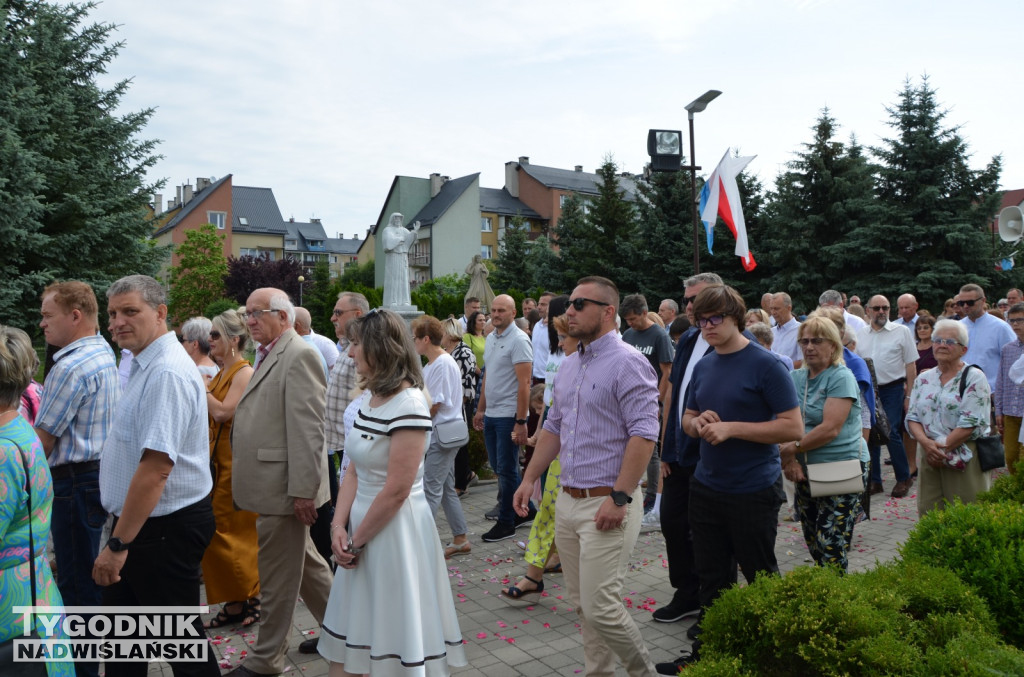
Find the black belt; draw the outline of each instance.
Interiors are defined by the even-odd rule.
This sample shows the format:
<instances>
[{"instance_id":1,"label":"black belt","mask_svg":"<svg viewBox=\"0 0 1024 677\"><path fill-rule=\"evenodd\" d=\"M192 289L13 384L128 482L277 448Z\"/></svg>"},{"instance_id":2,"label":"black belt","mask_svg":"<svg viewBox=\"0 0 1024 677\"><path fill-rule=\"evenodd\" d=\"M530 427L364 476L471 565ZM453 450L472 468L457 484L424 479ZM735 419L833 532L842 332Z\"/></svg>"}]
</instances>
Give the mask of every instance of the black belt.
<instances>
[{"instance_id":1,"label":"black belt","mask_svg":"<svg viewBox=\"0 0 1024 677\"><path fill-rule=\"evenodd\" d=\"M884 388L898 384L904 384L906 381L906 377L902 377L904 378L897 379L888 383L877 386L880 388Z\"/></svg>"},{"instance_id":2,"label":"black belt","mask_svg":"<svg viewBox=\"0 0 1024 677\"><path fill-rule=\"evenodd\" d=\"M59 479L65 479L77 475L98 471L100 467L100 461L95 460L85 462L61 464L50 468L51 475L54 480Z\"/></svg>"}]
</instances>

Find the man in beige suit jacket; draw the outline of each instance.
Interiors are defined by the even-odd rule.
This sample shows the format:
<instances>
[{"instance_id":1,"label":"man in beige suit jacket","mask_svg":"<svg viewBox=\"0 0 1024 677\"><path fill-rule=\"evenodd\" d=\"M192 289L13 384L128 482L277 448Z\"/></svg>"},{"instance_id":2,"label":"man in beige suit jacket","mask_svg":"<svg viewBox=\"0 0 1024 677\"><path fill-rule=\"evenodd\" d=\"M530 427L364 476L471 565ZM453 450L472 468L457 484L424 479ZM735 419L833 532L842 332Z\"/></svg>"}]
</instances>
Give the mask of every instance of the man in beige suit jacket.
<instances>
[{"instance_id":1,"label":"man in beige suit jacket","mask_svg":"<svg viewBox=\"0 0 1024 677\"><path fill-rule=\"evenodd\" d=\"M254 374L238 404L232 428L233 471L232 489L236 506L256 513L259 544L258 561L262 599L262 620L257 640L244 664L227 674L239 677L280 674L284 667L295 604L300 594L317 622L322 623L333 576L309 537L309 527L315 520L318 507L329 501L324 425L326 381L317 350L301 339L293 329L294 307L283 291L264 287L253 292L246 302L246 321L253 338L259 343Z\"/></svg>"}]
</instances>

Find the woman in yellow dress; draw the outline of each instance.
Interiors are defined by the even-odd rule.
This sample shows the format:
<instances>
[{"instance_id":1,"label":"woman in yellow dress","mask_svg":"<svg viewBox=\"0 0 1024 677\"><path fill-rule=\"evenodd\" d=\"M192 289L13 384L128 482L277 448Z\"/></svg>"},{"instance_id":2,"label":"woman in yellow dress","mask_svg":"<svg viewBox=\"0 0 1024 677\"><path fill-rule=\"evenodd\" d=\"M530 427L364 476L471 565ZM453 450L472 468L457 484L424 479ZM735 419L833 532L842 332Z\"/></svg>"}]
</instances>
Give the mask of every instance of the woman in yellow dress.
<instances>
[{"instance_id":1,"label":"woman in yellow dress","mask_svg":"<svg viewBox=\"0 0 1024 677\"><path fill-rule=\"evenodd\" d=\"M254 372L244 355L250 337L238 310L228 310L214 318L210 338L210 355L222 368L209 384L207 403L210 417L211 467L214 484L212 502L216 523L216 532L204 555L202 566L208 604L224 603L223 608L207 625L210 629L237 622L246 627L260 620L259 582L257 564L258 544L255 513L235 509L232 494L231 467L232 463L231 426L237 405Z\"/></svg>"}]
</instances>

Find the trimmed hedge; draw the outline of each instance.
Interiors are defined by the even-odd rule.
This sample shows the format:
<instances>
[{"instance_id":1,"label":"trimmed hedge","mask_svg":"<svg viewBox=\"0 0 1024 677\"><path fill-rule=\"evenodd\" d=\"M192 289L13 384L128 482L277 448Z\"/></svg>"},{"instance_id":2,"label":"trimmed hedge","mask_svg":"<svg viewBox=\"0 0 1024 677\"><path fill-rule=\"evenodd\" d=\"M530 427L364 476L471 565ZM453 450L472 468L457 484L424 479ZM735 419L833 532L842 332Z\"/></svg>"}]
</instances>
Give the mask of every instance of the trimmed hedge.
<instances>
[{"instance_id":1,"label":"trimmed hedge","mask_svg":"<svg viewBox=\"0 0 1024 677\"><path fill-rule=\"evenodd\" d=\"M985 599L997 622L1004 639L1015 646L1024 648L1024 534L1024 504L1010 501L975 503L965 505L957 501L945 510L933 510L923 517L899 550L905 561L917 561L949 569Z\"/></svg>"},{"instance_id":2,"label":"trimmed hedge","mask_svg":"<svg viewBox=\"0 0 1024 677\"><path fill-rule=\"evenodd\" d=\"M996 634L996 625L984 601L952 572L915 561L882 565L870 572L843 576L834 568L800 567L784 576L760 576L751 586L730 588L713 604L702 624L702 661L684 671L687 677L706 675L754 675L806 677L820 675L922 675L1024 674L1024 654L1001 643Z\"/></svg>"},{"instance_id":3,"label":"trimmed hedge","mask_svg":"<svg viewBox=\"0 0 1024 677\"><path fill-rule=\"evenodd\" d=\"M976 498L977 503L994 503L1006 501L1024 504L1024 460L1016 465L1016 474L1005 474L999 477L988 491L980 493Z\"/></svg>"}]
</instances>

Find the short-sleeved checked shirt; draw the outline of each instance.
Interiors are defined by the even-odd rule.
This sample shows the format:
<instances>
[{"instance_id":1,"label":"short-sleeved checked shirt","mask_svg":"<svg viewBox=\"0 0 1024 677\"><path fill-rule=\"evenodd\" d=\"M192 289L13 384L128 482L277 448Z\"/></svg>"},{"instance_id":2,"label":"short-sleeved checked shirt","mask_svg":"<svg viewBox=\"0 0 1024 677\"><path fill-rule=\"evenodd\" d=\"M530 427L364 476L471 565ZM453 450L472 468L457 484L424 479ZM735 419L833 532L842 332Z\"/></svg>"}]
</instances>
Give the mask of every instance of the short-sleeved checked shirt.
<instances>
[{"instance_id":1,"label":"short-sleeved checked shirt","mask_svg":"<svg viewBox=\"0 0 1024 677\"><path fill-rule=\"evenodd\" d=\"M146 448L166 454L174 464L158 503L150 515L155 517L169 514L194 504L206 497L212 489L209 461L209 428L205 386L194 363L176 339L173 332L169 332L154 341L133 359L129 381L115 413L111 430L104 447L100 475L100 490L104 509L116 515L121 515L128 488Z\"/></svg>"},{"instance_id":2,"label":"short-sleeved checked shirt","mask_svg":"<svg viewBox=\"0 0 1024 677\"><path fill-rule=\"evenodd\" d=\"M48 460L51 467L66 464L99 460L110 428L116 406L120 398L120 387L117 368L113 351L101 336L90 336L74 341L54 354L55 362L46 379L35 424L39 428L58 439Z\"/></svg>"},{"instance_id":3,"label":"short-sleeved checked shirt","mask_svg":"<svg viewBox=\"0 0 1024 677\"><path fill-rule=\"evenodd\" d=\"M348 354L348 340L343 340L344 349L339 351L339 355L334 367L331 371L326 392L325 424L326 428L326 442L328 450L333 453L344 449L345 438L344 419L344 413L352 399L352 394L356 386L356 372L355 361Z\"/></svg>"}]
</instances>

